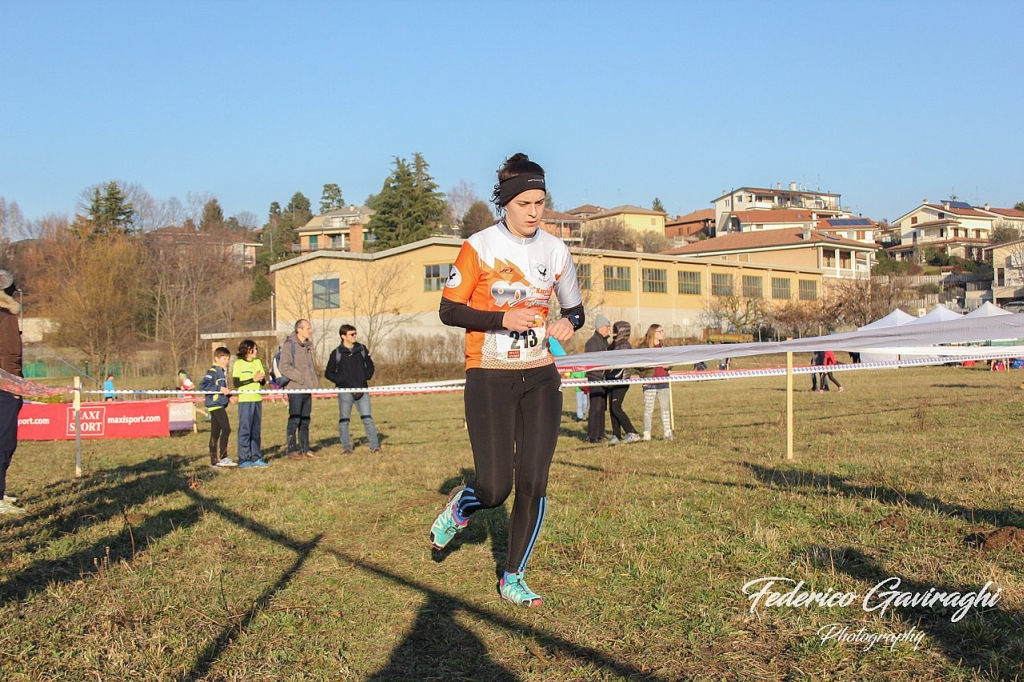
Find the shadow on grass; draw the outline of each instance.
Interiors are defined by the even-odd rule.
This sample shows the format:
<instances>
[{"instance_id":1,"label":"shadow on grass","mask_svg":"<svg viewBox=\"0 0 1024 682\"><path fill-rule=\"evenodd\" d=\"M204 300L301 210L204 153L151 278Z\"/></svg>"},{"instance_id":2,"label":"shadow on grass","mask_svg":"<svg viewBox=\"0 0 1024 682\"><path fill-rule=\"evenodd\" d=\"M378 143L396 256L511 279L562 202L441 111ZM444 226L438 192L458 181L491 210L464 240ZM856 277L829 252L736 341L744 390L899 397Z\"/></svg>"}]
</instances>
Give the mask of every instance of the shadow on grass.
<instances>
[{"instance_id":1,"label":"shadow on grass","mask_svg":"<svg viewBox=\"0 0 1024 682\"><path fill-rule=\"evenodd\" d=\"M185 491L196 503L193 507L217 514L235 524L296 552L296 559L275 584L266 590L238 624L228 626L206 647L184 679L192 680L204 678L224 650L270 602L272 596L288 584L314 550L324 551L353 567L420 593L426 597L409 634L394 649L386 666L366 678L374 681L417 679L467 679L510 682L520 679L515 673L491 660L484 642L455 619L457 615L473 618L504 630L514 637L527 638L555 654L595 666L605 673L636 680L659 680L663 679L598 650L576 644L557 635L476 606L455 596L430 587L410 577L402 576L374 563L359 559L336 549L320 546L320 535L309 542L300 542L191 491ZM507 522L505 518L503 534L492 522L487 524L492 541L492 554L503 570ZM472 469L463 469L460 475L446 480L439 491L446 493L474 475Z\"/></svg>"},{"instance_id":2,"label":"shadow on grass","mask_svg":"<svg viewBox=\"0 0 1024 682\"><path fill-rule=\"evenodd\" d=\"M55 581L70 582L98 572L106 565L123 559L129 561L149 543L173 531L196 523L202 515L196 506L167 510L152 516L130 514L125 511L146 504L150 500L187 489L187 468L191 459L178 455L169 455L95 473L86 478L57 482L44 487L46 504L20 520L21 528L11 539L25 541L24 552L36 552L51 540L81 532L84 528L121 519L124 525L122 530L99 539L87 547L66 556L53 559L38 559L17 574L0 583L0 605L23 598Z\"/></svg>"},{"instance_id":3,"label":"shadow on grass","mask_svg":"<svg viewBox=\"0 0 1024 682\"><path fill-rule=\"evenodd\" d=\"M1011 509L1000 510L968 507L963 505L947 503L937 498L918 492L905 491L891 487L867 486L852 484L846 477L805 470L766 467L747 462L739 463L753 474L761 483L795 492L804 492L798 489L808 490L813 494L836 494L873 500L893 506L911 506L927 511L934 511L950 517L960 518L973 522L981 522L996 526L1015 526L1024 529L1024 513Z\"/></svg>"},{"instance_id":4,"label":"shadow on grass","mask_svg":"<svg viewBox=\"0 0 1024 682\"><path fill-rule=\"evenodd\" d=\"M913 626L926 633L953 666L971 668L986 679L1017 680L1024 677L1024 637L1024 614L1017 610L1004 609L1005 603L1001 601L993 608L973 607L959 622L952 622L952 617L959 607L944 607L937 603L931 608L923 606L899 608L904 632ZM876 560L853 547L832 548L813 547L809 552L819 557L827 556L836 569L872 587L888 579L899 578L898 587L893 580L879 588L875 595L890 591L927 595L928 591L965 594L979 591L982 585L928 584L887 572ZM884 594L874 599L870 605L876 606L884 602ZM1001 587L996 583L988 589L990 595ZM885 617L894 618L894 608L887 611Z\"/></svg>"},{"instance_id":5,"label":"shadow on grass","mask_svg":"<svg viewBox=\"0 0 1024 682\"><path fill-rule=\"evenodd\" d=\"M477 679L510 682L519 679L515 674L490 659L485 644L467 628L459 624L455 618L463 604L458 600L431 590L421 590L428 597L420 609L409 633L393 651L385 667L366 678L373 681L437 678ZM491 538L491 550L496 566L496 573L503 571L506 557L505 544L508 532L508 515L503 506L473 513L473 521L442 550L431 550L432 560L439 563L466 545L482 544ZM438 491L447 497L457 487L474 479L474 469L463 468L458 475L443 481ZM371 565L356 561L338 552L333 554L364 570ZM395 577L383 569L371 571L389 578ZM412 586L411 581L395 580L401 584Z\"/></svg>"},{"instance_id":6,"label":"shadow on grass","mask_svg":"<svg viewBox=\"0 0 1024 682\"><path fill-rule=\"evenodd\" d=\"M457 623L453 617L454 613L461 612L521 637L528 638L556 656L569 657L598 668L600 672L634 680L659 680L663 678L616 659L603 652L568 641L557 635L476 606L458 598L432 588L413 579L401 576L373 563L357 559L339 551L327 549L331 554L355 567L402 586L419 592L427 596L427 603L421 610L413 631L394 652L388 666L368 678L372 680L421 679L428 676L434 679L518 680L514 673L483 658L465 658L469 669L451 670L450 666L462 659L464 653L450 647L469 644L474 655L486 650L478 638ZM427 605L435 610L428 613Z\"/></svg>"}]
</instances>

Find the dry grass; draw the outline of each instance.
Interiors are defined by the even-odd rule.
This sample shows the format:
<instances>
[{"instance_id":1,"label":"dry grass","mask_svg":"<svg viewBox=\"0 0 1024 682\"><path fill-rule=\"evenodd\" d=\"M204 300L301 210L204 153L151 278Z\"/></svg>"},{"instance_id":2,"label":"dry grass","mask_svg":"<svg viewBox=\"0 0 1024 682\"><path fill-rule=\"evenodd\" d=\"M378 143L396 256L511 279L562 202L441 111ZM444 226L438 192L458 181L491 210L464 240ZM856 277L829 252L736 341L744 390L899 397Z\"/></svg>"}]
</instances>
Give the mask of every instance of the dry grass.
<instances>
[{"instance_id":1,"label":"dry grass","mask_svg":"<svg viewBox=\"0 0 1024 682\"><path fill-rule=\"evenodd\" d=\"M268 404L263 428L270 469L212 472L206 467L205 433L163 440L88 442L83 453L87 476L73 480L73 443L22 443L9 473L10 489L32 513L0 521L0 665L8 680L107 679L165 680L398 679L548 680L553 679L1013 679L1024 674L1021 586L1024 560L1017 544L986 552L979 539L1000 527L1022 528L1019 375L952 368L842 374L844 394L797 393L797 460L784 460L783 380L763 379L675 386L677 440L608 447L587 444L568 407L551 477L549 518L530 566L530 583L548 602L533 612L504 605L496 596L494 575L505 556L507 510L481 512L444 555L432 556L426 532L447 491L472 472L459 395L374 398L385 454L371 459L364 441L351 458L339 455L333 402L315 401L313 435L322 457L309 463L283 460L284 407ZM908 590L974 590L990 580L1003 592L999 605L952 623L949 611L913 607L870 614L859 608L762 608L752 614L741 588L748 580L775 575L802 580L813 589L863 592L892 575ZM924 631L921 647L822 643L815 632L834 622L875 633ZM628 393L626 410L639 422L640 391Z\"/></svg>"}]
</instances>

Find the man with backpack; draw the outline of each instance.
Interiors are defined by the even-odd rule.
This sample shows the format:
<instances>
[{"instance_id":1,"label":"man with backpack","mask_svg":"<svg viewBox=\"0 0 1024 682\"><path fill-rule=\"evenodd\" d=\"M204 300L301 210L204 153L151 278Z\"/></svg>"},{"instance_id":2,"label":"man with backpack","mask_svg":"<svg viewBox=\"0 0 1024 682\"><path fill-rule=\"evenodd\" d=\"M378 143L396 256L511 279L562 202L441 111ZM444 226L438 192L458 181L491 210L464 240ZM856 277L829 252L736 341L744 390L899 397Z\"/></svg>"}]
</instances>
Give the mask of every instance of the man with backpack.
<instances>
[{"instance_id":1,"label":"man with backpack","mask_svg":"<svg viewBox=\"0 0 1024 682\"><path fill-rule=\"evenodd\" d=\"M290 389L311 390L318 388L319 381L314 362L314 349L312 339L312 326L308 320L300 319L295 323L294 332L289 335L281 349L278 366L282 376L287 378L286 386ZM289 418L287 423L286 444L287 457L294 460L316 457L310 452L309 432L312 398L311 393L288 393Z\"/></svg>"},{"instance_id":2,"label":"man with backpack","mask_svg":"<svg viewBox=\"0 0 1024 682\"><path fill-rule=\"evenodd\" d=\"M334 383L338 388L355 389L368 389L368 382L373 376L375 367L368 350L364 345L356 341L357 336L356 327L344 323L340 328L341 343L331 354L325 373L326 378ZM344 455L353 453L349 428L351 411L354 403L360 415L368 440L371 453L379 453L381 449L377 432L371 413L371 406L369 392L343 392L338 395L339 415L339 436Z\"/></svg>"}]
</instances>

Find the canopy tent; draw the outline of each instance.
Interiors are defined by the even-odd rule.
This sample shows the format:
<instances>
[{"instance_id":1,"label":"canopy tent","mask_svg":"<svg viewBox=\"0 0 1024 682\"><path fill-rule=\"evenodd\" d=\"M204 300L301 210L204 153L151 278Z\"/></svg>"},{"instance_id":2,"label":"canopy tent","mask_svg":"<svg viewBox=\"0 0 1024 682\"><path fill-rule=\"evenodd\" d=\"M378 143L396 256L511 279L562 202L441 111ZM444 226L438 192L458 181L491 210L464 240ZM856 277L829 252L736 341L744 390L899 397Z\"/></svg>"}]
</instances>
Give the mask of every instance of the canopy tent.
<instances>
[{"instance_id":1,"label":"canopy tent","mask_svg":"<svg viewBox=\"0 0 1024 682\"><path fill-rule=\"evenodd\" d=\"M896 307L891 313L880 319L859 328L858 331L871 330L886 328L896 327L909 324L918 319ZM899 360L899 355L895 354L878 352L861 352L861 362L878 362L895 361Z\"/></svg>"},{"instance_id":2,"label":"canopy tent","mask_svg":"<svg viewBox=\"0 0 1024 682\"><path fill-rule=\"evenodd\" d=\"M887 327L899 326L910 322L917 319L898 308L896 308L886 316L866 325L859 327L858 331Z\"/></svg>"},{"instance_id":3,"label":"canopy tent","mask_svg":"<svg viewBox=\"0 0 1024 682\"><path fill-rule=\"evenodd\" d=\"M1002 309L990 302L986 301L984 304L965 316L969 318L986 317L1013 314L1012 312Z\"/></svg>"},{"instance_id":4,"label":"canopy tent","mask_svg":"<svg viewBox=\"0 0 1024 682\"><path fill-rule=\"evenodd\" d=\"M908 324L918 324L934 322L942 322L962 319L963 315L957 313L942 305L936 305L932 310L925 315L911 320Z\"/></svg>"}]
</instances>

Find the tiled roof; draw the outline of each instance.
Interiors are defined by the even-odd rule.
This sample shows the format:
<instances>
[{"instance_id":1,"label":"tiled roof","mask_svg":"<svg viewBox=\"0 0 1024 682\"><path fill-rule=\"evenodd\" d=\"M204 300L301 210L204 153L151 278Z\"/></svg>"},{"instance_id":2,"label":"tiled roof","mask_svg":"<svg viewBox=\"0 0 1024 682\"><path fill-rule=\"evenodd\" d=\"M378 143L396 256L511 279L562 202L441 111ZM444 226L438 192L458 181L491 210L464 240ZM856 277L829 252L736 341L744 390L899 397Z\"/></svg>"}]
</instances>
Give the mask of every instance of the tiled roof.
<instances>
[{"instance_id":1,"label":"tiled roof","mask_svg":"<svg viewBox=\"0 0 1024 682\"><path fill-rule=\"evenodd\" d=\"M1020 219L1024 219L1024 211L1011 208L989 208L987 212L995 213L1007 217Z\"/></svg>"},{"instance_id":2,"label":"tiled roof","mask_svg":"<svg viewBox=\"0 0 1024 682\"><path fill-rule=\"evenodd\" d=\"M587 204L575 208L568 210L567 213L574 214L582 213L591 214L599 213L604 211L603 207Z\"/></svg>"},{"instance_id":3,"label":"tiled roof","mask_svg":"<svg viewBox=\"0 0 1024 682\"><path fill-rule=\"evenodd\" d=\"M812 220L812 211L805 209L771 209L767 210L756 210L736 211L731 213L731 215L738 218L740 222L745 224L754 223L779 223L808 222Z\"/></svg>"},{"instance_id":4,"label":"tiled roof","mask_svg":"<svg viewBox=\"0 0 1024 682\"><path fill-rule=\"evenodd\" d=\"M542 218L542 221L581 221L581 217L565 212L561 212L545 208Z\"/></svg>"},{"instance_id":5,"label":"tiled roof","mask_svg":"<svg viewBox=\"0 0 1024 682\"><path fill-rule=\"evenodd\" d=\"M589 220L595 220L622 214L635 214L661 216L667 215L663 212L653 210L631 205L622 205L613 208L607 209L602 212L590 217Z\"/></svg>"},{"instance_id":6,"label":"tiled roof","mask_svg":"<svg viewBox=\"0 0 1024 682\"><path fill-rule=\"evenodd\" d=\"M951 206L947 208L942 204L930 203L926 205L936 210L962 216L979 217L987 218L990 217L983 212L972 208L968 209Z\"/></svg>"},{"instance_id":7,"label":"tiled roof","mask_svg":"<svg viewBox=\"0 0 1024 682\"><path fill-rule=\"evenodd\" d=\"M680 216L678 216L670 220L666 220L666 227L679 225L686 223L699 222L707 220L714 220L716 216L715 209L702 209Z\"/></svg>"},{"instance_id":8,"label":"tiled roof","mask_svg":"<svg viewBox=\"0 0 1024 682\"><path fill-rule=\"evenodd\" d=\"M811 229L809 240L804 240L802 229L775 229L755 232L731 233L663 252L670 255L685 255L760 249L775 247L791 247L810 244L847 246L853 248L874 250L874 246L843 238L828 236Z\"/></svg>"}]
</instances>

